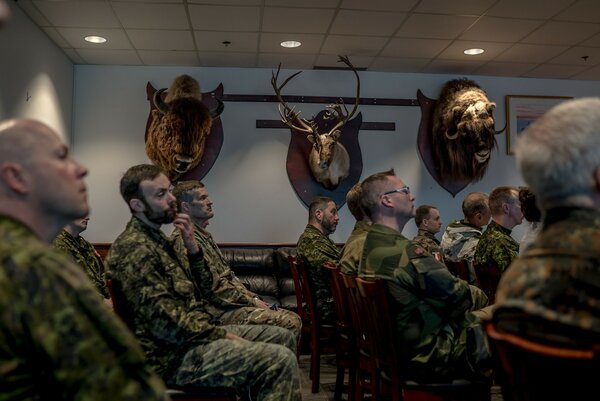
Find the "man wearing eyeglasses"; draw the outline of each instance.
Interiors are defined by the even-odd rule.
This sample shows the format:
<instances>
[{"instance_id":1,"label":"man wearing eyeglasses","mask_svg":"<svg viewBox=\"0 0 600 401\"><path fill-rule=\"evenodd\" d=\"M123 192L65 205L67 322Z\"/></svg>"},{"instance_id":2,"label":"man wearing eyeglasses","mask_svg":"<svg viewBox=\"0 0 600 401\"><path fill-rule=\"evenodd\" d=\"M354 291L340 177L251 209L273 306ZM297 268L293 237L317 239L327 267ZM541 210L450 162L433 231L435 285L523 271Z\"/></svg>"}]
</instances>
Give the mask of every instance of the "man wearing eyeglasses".
<instances>
[{"instance_id":1,"label":"man wearing eyeglasses","mask_svg":"<svg viewBox=\"0 0 600 401\"><path fill-rule=\"evenodd\" d=\"M397 345L409 379L424 381L464 378L486 380L490 374L488 367L490 355L485 345L485 336L478 317L488 314L482 312L472 313L487 304L487 298L481 290L454 276L421 246L410 241L401 233L406 223L415 216L414 197L401 179L396 176L393 170L377 173L365 179L362 184L362 204L373 223L366 238L358 276L385 279L394 301Z\"/></svg>"}]
</instances>

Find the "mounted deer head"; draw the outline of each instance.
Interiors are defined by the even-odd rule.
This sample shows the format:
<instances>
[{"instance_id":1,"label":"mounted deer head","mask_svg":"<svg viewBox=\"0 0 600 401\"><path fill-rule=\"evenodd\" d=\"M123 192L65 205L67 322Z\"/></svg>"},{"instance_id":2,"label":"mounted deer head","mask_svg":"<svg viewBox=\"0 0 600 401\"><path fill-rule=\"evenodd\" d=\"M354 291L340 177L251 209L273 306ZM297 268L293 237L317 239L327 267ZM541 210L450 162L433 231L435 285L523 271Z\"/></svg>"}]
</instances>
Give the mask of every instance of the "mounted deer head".
<instances>
[{"instance_id":1,"label":"mounted deer head","mask_svg":"<svg viewBox=\"0 0 600 401\"><path fill-rule=\"evenodd\" d=\"M281 63L276 73L272 73L271 83L279 103L278 109L283 122L294 131L305 133L308 139L313 145L309 158L309 165L315 179L327 189L334 189L340 181L347 177L349 172L349 156L344 146L338 141L341 133L340 128L357 113L360 96L360 78L355 68L347 57L339 56L339 62L344 62L354 73L357 79L357 91L355 103L353 108L350 112L341 98L338 103L327 105L324 119L336 121L335 125L327 132L321 134L313 117L309 120L300 117L300 113L296 111L286 103L281 94L282 89L295 77L302 72L298 72L288 77L279 87L277 82L281 67Z\"/></svg>"}]
</instances>

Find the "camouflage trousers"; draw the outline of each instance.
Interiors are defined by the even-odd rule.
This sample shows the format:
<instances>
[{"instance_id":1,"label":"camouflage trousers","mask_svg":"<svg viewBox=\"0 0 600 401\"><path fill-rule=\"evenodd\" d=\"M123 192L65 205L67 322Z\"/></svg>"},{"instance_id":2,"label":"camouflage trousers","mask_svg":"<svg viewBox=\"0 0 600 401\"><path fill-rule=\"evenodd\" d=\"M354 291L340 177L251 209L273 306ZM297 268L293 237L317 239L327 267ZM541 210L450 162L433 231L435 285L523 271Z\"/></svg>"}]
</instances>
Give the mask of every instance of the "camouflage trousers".
<instances>
[{"instance_id":1,"label":"camouflage trousers","mask_svg":"<svg viewBox=\"0 0 600 401\"><path fill-rule=\"evenodd\" d=\"M301 401L299 370L295 353L290 350L295 350L295 339L290 331L277 327L253 325L244 326L234 325L220 326L232 333L239 335L249 341L220 339L205 345L190 349L170 381L178 385L224 386L235 388L239 394L256 394L257 401Z\"/></svg>"},{"instance_id":2,"label":"camouflage trousers","mask_svg":"<svg viewBox=\"0 0 600 401\"><path fill-rule=\"evenodd\" d=\"M221 316L222 323L233 325L266 325L279 327L291 330L298 340L301 333L302 322L299 316L294 312L281 308L277 310L265 309L257 307L242 307L226 312Z\"/></svg>"}]
</instances>

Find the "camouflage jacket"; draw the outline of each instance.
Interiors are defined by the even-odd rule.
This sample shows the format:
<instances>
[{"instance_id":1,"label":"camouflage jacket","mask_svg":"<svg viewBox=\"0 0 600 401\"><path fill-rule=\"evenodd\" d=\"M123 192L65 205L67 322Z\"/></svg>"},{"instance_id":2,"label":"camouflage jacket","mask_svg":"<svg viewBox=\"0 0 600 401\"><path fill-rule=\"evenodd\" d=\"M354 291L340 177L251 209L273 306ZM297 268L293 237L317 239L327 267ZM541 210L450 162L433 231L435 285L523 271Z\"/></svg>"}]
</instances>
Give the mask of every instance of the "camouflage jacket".
<instances>
[{"instance_id":1,"label":"camouflage jacket","mask_svg":"<svg viewBox=\"0 0 600 401\"><path fill-rule=\"evenodd\" d=\"M548 342L575 347L583 345L597 344L600 337L600 211L588 209L572 208L557 208L548 211L544 223L544 227L535 240L520 258L516 259L502 277L497 291L494 318L502 329Z\"/></svg>"},{"instance_id":2,"label":"camouflage jacket","mask_svg":"<svg viewBox=\"0 0 600 401\"><path fill-rule=\"evenodd\" d=\"M381 224L373 224L366 238L359 275L384 279L388 282L388 287L395 302L393 313L395 319L397 334L397 345L400 355L407 364L406 370L413 380L436 380L436 378L460 376L477 377L482 373L477 370L489 359L489 353L485 345L484 334L481 326L470 312L480 300L475 300L474 296L480 297L484 304L487 300L480 290L453 276L443 265L430 255L420 246L411 242L398 231Z\"/></svg>"},{"instance_id":3,"label":"camouflage jacket","mask_svg":"<svg viewBox=\"0 0 600 401\"><path fill-rule=\"evenodd\" d=\"M357 275L366 236L370 227L370 224L359 220L355 225L353 230L342 249L339 263L340 269L343 272L349 274Z\"/></svg>"},{"instance_id":4,"label":"camouflage jacket","mask_svg":"<svg viewBox=\"0 0 600 401\"><path fill-rule=\"evenodd\" d=\"M505 228L498 224L492 220L478 242L475 253L474 262L478 265L495 265L499 267L503 273L511 263L519 254L519 243L510 236L511 230Z\"/></svg>"},{"instance_id":5,"label":"camouflage jacket","mask_svg":"<svg viewBox=\"0 0 600 401\"><path fill-rule=\"evenodd\" d=\"M211 305L209 310L214 314L218 316L229 310L236 309L240 307L255 306L253 298L257 295L247 289L239 279L234 274L209 232L196 225L194 233L196 239L204 254L204 267L212 277L212 286L210 289L210 293L207 297ZM179 230L175 230L171 237L177 251L182 254L185 254L185 249L181 235Z\"/></svg>"},{"instance_id":6,"label":"camouflage jacket","mask_svg":"<svg viewBox=\"0 0 600 401\"><path fill-rule=\"evenodd\" d=\"M466 223L462 220L456 220L449 224L443 234L440 245L443 251L444 257L446 260L453 261L465 260L473 262L476 247L482 234L482 230L470 224Z\"/></svg>"},{"instance_id":7,"label":"camouflage jacket","mask_svg":"<svg viewBox=\"0 0 600 401\"><path fill-rule=\"evenodd\" d=\"M211 277L206 273L202 257L190 258L191 265L187 257L179 255L163 232L150 227L136 217L132 217L125 230L113 243L107 256L107 265L110 275L121 282L124 294L134 314L135 334L140 341L152 366L168 381L168 378L180 364L185 353L195 346L209 343L216 339L224 338L226 331L216 326L218 320L206 311L207 303L204 298L211 284Z\"/></svg>"},{"instance_id":8,"label":"camouflage jacket","mask_svg":"<svg viewBox=\"0 0 600 401\"><path fill-rule=\"evenodd\" d=\"M420 246L426 250L429 254L433 256L439 261L443 263L444 260L442 250L440 245L440 241L438 241L434 234L430 232L423 229L418 229L418 234L412 239L413 243Z\"/></svg>"},{"instance_id":9,"label":"camouflage jacket","mask_svg":"<svg viewBox=\"0 0 600 401\"><path fill-rule=\"evenodd\" d=\"M297 245L297 256L304 258L307 263L308 277L314 293L317 299L317 310L322 321L330 322L334 320L334 315L333 300L330 288L329 278L323 266L325 262L330 262L337 265L340 257L340 250L328 237L323 234L314 226L308 224L299 239Z\"/></svg>"},{"instance_id":10,"label":"camouflage jacket","mask_svg":"<svg viewBox=\"0 0 600 401\"><path fill-rule=\"evenodd\" d=\"M79 400L83 401L102 400L165 400L165 385L145 364L143 353L135 338L114 314L108 310L83 272L64 255L39 241L32 231L21 223L5 216L0 217L0 400Z\"/></svg>"},{"instance_id":11,"label":"camouflage jacket","mask_svg":"<svg viewBox=\"0 0 600 401\"><path fill-rule=\"evenodd\" d=\"M81 266L98 291L104 298L108 299L109 295L105 280L104 267L101 257L90 243L80 236L75 237L63 229L60 234L53 240L53 246L57 249L67 253L77 265Z\"/></svg>"}]
</instances>

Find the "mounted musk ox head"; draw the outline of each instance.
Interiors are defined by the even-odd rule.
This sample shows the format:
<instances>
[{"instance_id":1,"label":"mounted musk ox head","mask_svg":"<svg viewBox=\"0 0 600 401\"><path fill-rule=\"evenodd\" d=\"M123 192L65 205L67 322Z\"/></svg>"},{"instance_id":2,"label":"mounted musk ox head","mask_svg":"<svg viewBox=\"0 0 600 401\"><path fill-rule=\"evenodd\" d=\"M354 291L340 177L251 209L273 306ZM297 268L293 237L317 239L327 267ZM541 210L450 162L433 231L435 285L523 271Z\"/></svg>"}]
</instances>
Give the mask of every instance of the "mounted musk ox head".
<instances>
[{"instance_id":1,"label":"mounted musk ox head","mask_svg":"<svg viewBox=\"0 0 600 401\"><path fill-rule=\"evenodd\" d=\"M493 112L496 104L488 99L486 93L474 82L465 78L448 81L443 88L434 110L431 136L432 154L438 168L439 174L449 180L470 182L479 181L484 175L488 165L492 151L496 145L495 135L500 132L495 130Z\"/></svg>"},{"instance_id":2,"label":"mounted musk ox head","mask_svg":"<svg viewBox=\"0 0 600 401\"><path fill-rule=\"evenodd\" d=\"M219 105L215 111L209 110L201 101L202 96L198 82L189 75L182 75L175 78L169 89L166 98L162 100L162 94L166 89L158 90L154 96L154 103L156 107L152 112L152 122L149 129L146 144L146 152L151 161L161 168L169 177L173 181L177 180L180 175L196 167L200 162L204 151L206 136L209 135L213 120L223 111L223 103L219 100Z\"/></svg>"}]
</instances>

